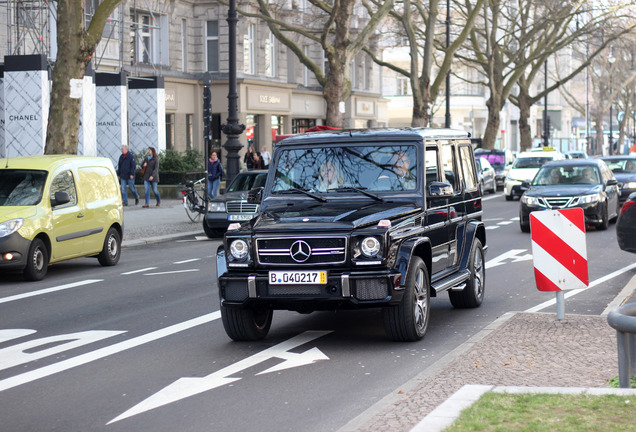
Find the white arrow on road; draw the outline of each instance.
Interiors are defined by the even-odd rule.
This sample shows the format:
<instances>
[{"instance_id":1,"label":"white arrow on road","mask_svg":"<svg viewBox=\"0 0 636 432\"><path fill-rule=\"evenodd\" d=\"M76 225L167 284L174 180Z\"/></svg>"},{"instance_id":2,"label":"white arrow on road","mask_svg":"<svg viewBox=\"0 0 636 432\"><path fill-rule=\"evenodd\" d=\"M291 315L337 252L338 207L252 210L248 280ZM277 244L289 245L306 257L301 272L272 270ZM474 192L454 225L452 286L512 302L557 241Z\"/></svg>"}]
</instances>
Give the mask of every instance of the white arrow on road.
<instances>
[{"instance_id":1,"label":"white arrow on road","mask_svg":"<svg viewBox=\"0 0 636 432\"><path fill-rule=\"evenodd\" d=\"M527 249L512 249L486 262L486 269L494 267L505 264L507 260L512 260L512 262L518 262L532 260L532 254L526 254L522 255L522 253L527 251Z\"/></svg>"},{"instance_id":2,"label":"white arrow on road","mask_svg":"<svg viewBox=\"0 0 636 432\"><path fill-rule=\"evenodd\" d=\"M290 339L204 377L194 378L181 378L148 398L109 422L110 424L121 420L213 389L242 379L230 377L261 362L274 358L278 358L285 361L256 375L258 375L310 364L320 360L328 360L328 357L315 347L303 353L293 353L288 351L332 332L330 331L307 331Z\"/></svg>"}]
</instances>

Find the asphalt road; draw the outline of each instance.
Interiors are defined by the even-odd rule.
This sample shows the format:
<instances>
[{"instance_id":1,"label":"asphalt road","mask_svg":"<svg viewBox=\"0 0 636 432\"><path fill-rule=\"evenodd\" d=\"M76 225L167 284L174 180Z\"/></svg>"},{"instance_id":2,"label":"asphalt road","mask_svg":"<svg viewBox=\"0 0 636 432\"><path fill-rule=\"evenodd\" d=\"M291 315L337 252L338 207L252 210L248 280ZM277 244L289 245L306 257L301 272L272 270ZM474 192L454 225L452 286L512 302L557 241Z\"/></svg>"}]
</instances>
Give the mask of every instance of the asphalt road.
<instances>
[{"instance_id":1,"label":"asphalt road","mask_svg":"<svg viewBox=\"0 0 636 432\"><path fill-rule=\"evenodd\" d=\"M220 242L200 238L124 249L119 265L106 269L90 258L52 266L45 281L24 284L19 276L9 276L0 281L0 423L2 432L49 431L299 431L336 430L478 332L505 312L533 310L555 311L554 294L538 292L534 285L530 235L520 232L517 219L518 202L506 202L500 193L484 200L484 217L487 227L487 291L483 306L472 310L454 310L445 294L432 300L431 323L426 337L418 343L394 343L385 339L380 311L322 312L305 315L289 312L276 312L268 339L255 343L236 343L227 339L220 320L213 254ZM588 231L587 236L590 288L566 299L566 313L600 315L634 273L634 255L620 251L616 243L614 224L606 231Z\"/></svg>"}]
</instances>

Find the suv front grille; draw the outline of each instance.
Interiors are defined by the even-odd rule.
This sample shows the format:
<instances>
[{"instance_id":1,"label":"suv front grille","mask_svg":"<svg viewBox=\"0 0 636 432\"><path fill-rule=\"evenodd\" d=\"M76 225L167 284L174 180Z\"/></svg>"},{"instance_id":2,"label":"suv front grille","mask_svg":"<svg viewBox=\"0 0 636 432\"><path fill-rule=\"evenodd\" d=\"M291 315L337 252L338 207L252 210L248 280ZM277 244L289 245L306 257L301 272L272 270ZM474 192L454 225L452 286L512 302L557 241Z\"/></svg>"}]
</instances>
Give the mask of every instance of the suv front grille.
<instances>
[{"instance_id":1,"label":"suv front grille","mask_svg":"<svg viewBox=\"0 0 636 432\"><path fill-rule=\"evenodd\" d=\"M242 213L256 213L258 210L258 204L247 203L247 201L228 201L226 204L227 212L231 214Z\"/></svg>"},{"instance_id":2,"label":"suv front grille","mask_svg":"<svg viewBox=\"0 0 636 432\"><path fill-rule=\"evenodd\" d=\"M340 264L345 262L347 241L346 237L294 237L290 238L262 238L256 240L258 259L259 263L273 265L302 265L325 264ZM309 246L311 252L306 260L301 256L296 258L292 257L292 246L299 241Z\"/></svg>"}]
</instances>

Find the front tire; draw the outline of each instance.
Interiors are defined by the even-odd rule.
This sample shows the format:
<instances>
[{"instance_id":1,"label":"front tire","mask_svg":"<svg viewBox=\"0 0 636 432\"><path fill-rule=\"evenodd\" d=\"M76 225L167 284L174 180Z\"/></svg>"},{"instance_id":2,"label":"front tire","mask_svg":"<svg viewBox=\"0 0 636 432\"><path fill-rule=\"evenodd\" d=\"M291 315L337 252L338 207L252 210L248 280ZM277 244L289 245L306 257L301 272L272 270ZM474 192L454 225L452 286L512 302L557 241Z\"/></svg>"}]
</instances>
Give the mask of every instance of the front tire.
<instances>
[{"instance_id":1,"label":"front tire","mask_svg":"<svg viewBox=\"0 0 636 432\"><path fill-rule=\"evenodd\" d=\"M484 254L482 245L480 240L475 238L471 251L469 263L469 267L471 274L464 289L460 291L449 291L449 297L452 305L456 308L474 308L480 306L483 301L485 290L485 275Z\"/></svg>"},{"instance_id":2,"label":"front tire","mask_svg":"<svg viewBox=\"0 0 636 432\"><path fill-rule=\"evenodd\" d=\"M240 309L230 308L220 305L221 315L224 328L228 336L235 341L256 341L264 339L267 335L271 326L273 313L272 309Z\"/></svg>"},{"instance_id":3,"label":"front tire","mask_svg":"<svg viewBox=\"0 0 636 432\"><path fill-rule=\"evenodd\" d=\"M223 238L225 231L224 229L210 228L207 224L205 220L204 220L202 226L203 224L203 229L206 235L209 239L216 238Z\"/></svg>"},{"instance_id":4,"label":"front tire","mask_svg":"<svg viewBox=\"0 0 636 432\"><path fill-rule=\"evenodd\" d=\"M609 226L609 212L607 202L606 202L604 206L602 219L601 223L597 225L597 229L600 230L607 230Z\"/></svg>"},{"instance_id":5,"label":"front tire","mask_svg":"<svg viewBox=\"0 0 636 432\"><path fill-rule=\"evenodd\" d=\"M427 330L430 314L430 283L428 274L428 270L421 258L414 256L411 260L407 274L405 291L402 299L399 305L383 308L383 318L385 330L388 338L394 341L414 342L423 338Z\"/></svg>"},{"instance_id":6,"label":"front tire","mask_svg":"<svg viewBox=\"0 0 636 432\"><path fill-rule=\"evenodd\" d=\"M36 238L32 242L28 253L26 266L23 272L24 279L28 281L38 281L43 279L47 272L49 259L48 252L44 243L40 238Z\"/></svg>"},{"instance_id":7,"label":"front tire","mask_svg":"<svg viewBox=\"0 0 636 432\"><path fill-rule=\"evenodd\" d=\"M112 226L108 231L106 237L104 241L103 249L98 256L99 263L103 266L113 266L117 264L120 258L121 250L121 237L118 231Z\"/></svg>"}]
</instances>

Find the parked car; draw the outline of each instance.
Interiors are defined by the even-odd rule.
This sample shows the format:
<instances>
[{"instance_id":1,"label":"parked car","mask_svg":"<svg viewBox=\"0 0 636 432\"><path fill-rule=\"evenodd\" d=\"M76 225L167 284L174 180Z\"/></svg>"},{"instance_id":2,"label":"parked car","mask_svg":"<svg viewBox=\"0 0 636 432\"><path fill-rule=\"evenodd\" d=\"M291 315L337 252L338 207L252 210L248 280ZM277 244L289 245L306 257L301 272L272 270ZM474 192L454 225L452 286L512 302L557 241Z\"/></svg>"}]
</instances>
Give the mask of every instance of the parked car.
<instances>
[{"instance_id":1,"label":"parked car","mask_svg":"<svg viewBox=\"0 0 636 432\"><path fill-rule=\"evenodd\" d=\"M617 221L616 227L617 241L621 249L629 252L636 253L636 192L631 194L623 204Z\"/></svg>"},{"instance_id":2,"label":"parked car","mask_svg":"<svg viewBox=\"0 0 636 432\"><path fill-rule=\"evenodd\" d=\"M106 158L61 155L0 158L0 271L22 271L26 280L40 280L45 277L49 265L72 258L94 256L103 266L113 266L119 261L123 231L123 211L121 194L115 170L110 160Z\"/></svg>"},{"instance_id":3,"label":"parked car","mask_svg":"<svg viewBox=\"0 0 636 432\"><path fill-rule=\"evenodd\" d=\"M464 131L419 129L323 132L289 137L276 146L265 186L250 191L248 202L262 204L257 218L230 226L217 253L217 274L221 316L225 331L232 340L245 341L263 339L269 331L274 310L289 310L307 313L318 310L381 308L386 335L395 341L415 341L423 338L429 325L430 298L448 292L452 305L458 308L477 308L484 300L486 235L473 150L468 134Z\"/></svg>"},{"instance_id":4,"label":"parked car","mask_svg":"<svg viewBox=\"0 0 636 432\"><path fill-rule=\"evenodd\" d=\"M475 150L475 157L481 159L485 159L488 161L495 171L496 190L502 190L504 187L505 178L508 170L513 163L515 158L512 152L506 149L483 149L479 148Z\"/></svg>"},{"instance_id":5,"label":"parked car","mask_svg":"<svg viewBox=\"0 0 636 432\"><path fill-rule=\"evenodd\" d=\"M620 196L621 203L625 202L630 195L634 192L636 192L636 156L605 156L600 158L606 162L609 167L613 172L621 188L621 198Z\"/></svg>"},{"instance_id":6,"label":"parked car","mask_svg":"<svg viewBox=\"0 0 636 432\"><path fill-rule=\"evenodd\" d=\"M519 154L517 158L507 173L504 184L504 196L507 201L513 200L515 196L521 197L523 193L521 186L522 182L527 181L531 181L544 163L554 160L560 160L565 159L563 154L550 147L543 147Z\"/></svg>"},{"instance_id":7,"label":"parked car","mask_svg":"<svg viewBox=\"0 0 636 432\"><path fill-rule=\"evenodd\" d=\"M233 180L223 193L209 201L209 205L208 212L205 214L203 224L204 231L209 238L222 237L230 224L239 221L246 221L255 217L259 210L259 204L247 202L247 192L251 189L264 186L267 176L267 170L251 170L239 173Z\"/></svg>"},{"instance_id":8,"label":"parked car","mask_svg":"<svg viewBox=\"0 0 636 432\"><path fill-rule=\"evenodd\" d=\"M524 232L530 232L530 213L539 210L574 208L579 207L584 210L586 224L593 225L602 230L607 229L609 222L618 216L619 206L619 193L618 182L606 164L601 159L570 159L548 162L543 165L531 182L524 182L523 186L525 191L520 201L520 229Z\"/></svg>"},{"instance_id":9,"label":"parked car","mask_svg":"<svg viewBox=\"0 0 636 432\"><path fill-rule=\"evenodd\" d=\"M495 170L491 165L486 158L476 158L477 170L479 181L479 189L482 196L486 192L495 193L496 189Z\"/></svg>"}]
</instances>

